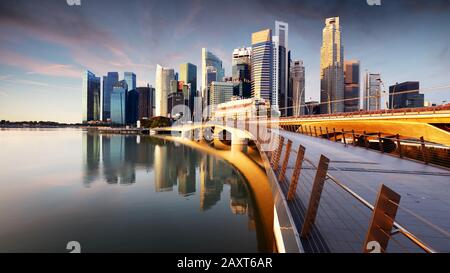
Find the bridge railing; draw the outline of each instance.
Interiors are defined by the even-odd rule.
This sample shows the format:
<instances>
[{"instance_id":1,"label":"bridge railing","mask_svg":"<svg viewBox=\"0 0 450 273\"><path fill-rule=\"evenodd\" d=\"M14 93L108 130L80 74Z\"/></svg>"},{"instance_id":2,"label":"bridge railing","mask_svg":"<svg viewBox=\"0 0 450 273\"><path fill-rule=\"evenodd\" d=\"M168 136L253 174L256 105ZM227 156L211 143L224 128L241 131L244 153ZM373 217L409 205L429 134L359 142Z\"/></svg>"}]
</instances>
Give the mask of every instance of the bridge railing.
<instances>
[{"instance_id":1,"label":"bridge railing","mask_svg":"<svg viewBox=\"0 0 450 273\"><path fill-rule=\"evenodd\" d=\"M436 251L403 226L394 220L397 210L402 209L400 205L400 196L385 186L381 187L376 206L374 206L331 174L328 169L331 163L326 157L322 156L318 165L305 157L305 150L304 146L294 147L292 141L282 138L278 149L271 154L271 163L286 197L288 204L301 232L301 239L303 247L306 252L371 252L370 245L375 242L373 251L406 253L411 252L423 252L432 253ZM290 156L296 154L295 159Z\"/></svg>"},{"instance_id":2,"label":"bridge railing","mask_svg":"<svg viewBox=\"0 0 450 273\"><path fill-rule=\"evenodd\" d=\"M282 129L292 132L325 139L346 145L350 145L378 151L387 154L403 158L419 161L425 164L430 164L446 168L450 168L450 148L449 146L428 142L422 137L419 139L406 139L399 136L401 135L388 135L381 132L373 133L363 132L354 130L350 131L342 130L338 131L334 128L312 126L306 125L281 125Z\"/></svg>"}]
</instances>

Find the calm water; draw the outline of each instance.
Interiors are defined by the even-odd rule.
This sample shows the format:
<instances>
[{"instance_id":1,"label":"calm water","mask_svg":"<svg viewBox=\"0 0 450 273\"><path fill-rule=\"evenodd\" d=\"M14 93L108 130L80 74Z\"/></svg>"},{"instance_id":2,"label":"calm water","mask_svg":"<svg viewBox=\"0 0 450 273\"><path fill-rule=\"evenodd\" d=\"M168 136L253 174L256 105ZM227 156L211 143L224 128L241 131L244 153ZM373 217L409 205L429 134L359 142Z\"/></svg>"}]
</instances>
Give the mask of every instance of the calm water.
<instances>
[{"instance_id":1,"label":"calm water","mask_svg":"<svg viewBox=\"0 0 450 273\"><path fill-rule=\"evenodd\" d=\"M65 247L69 241L79 241L83 252L251 252L266 251L265 243L259 234L258 214L253 210L252 199L245 180L238 171L221 159L182 145L149 137L110 135L84 132L80 130L0 130L0 252L68 252Z\"/></svg>"}]
</instances>

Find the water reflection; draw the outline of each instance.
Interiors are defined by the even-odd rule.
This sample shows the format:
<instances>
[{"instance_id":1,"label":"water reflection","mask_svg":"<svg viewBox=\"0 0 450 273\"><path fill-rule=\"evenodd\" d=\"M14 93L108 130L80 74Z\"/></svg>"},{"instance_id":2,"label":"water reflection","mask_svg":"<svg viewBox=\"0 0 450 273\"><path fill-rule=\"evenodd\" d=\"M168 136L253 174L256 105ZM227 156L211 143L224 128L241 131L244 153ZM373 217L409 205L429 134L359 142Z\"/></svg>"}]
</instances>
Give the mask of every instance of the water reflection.
<instances>
[{"instance_id":1,"label":"water reflection","mask_svg":"<svg viewBox=\"0 0 450 273\"><path fill-rule=\"evenodd\" d=\"M199 187L199 206L202 211L206 211L212 208L220 201L225 185L230 186L230 209L233 214L244 215L248 213L250 222L248 227L254 227L253 213L251 209L251 198L243 178L238 172L227 163L214 156L205 153L201 153L189 147L168 141L150 137L119 135L104 135L91 132L83 134L84 179L83 184L88 187L97 182L105 182L111 185L133 185L136 181L136 170L146 170L149 175L153 174L154 189L157 193L177 191L180 197L188 197L197 194L197 183Z\"/></svg>"}]
</instances>

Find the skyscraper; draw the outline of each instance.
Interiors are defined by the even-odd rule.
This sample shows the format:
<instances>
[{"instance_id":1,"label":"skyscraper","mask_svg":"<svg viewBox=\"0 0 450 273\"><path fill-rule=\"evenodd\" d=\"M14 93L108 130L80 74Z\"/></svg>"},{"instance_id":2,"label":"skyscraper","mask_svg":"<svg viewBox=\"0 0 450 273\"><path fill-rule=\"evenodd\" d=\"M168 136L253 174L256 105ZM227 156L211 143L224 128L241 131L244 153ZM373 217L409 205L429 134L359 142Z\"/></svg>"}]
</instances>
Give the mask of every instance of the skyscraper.
<instances>
[{"instance_id":1,"label":"skyscraper","mask_svg":"<svg viewBox=\"0 0 450 273\"><path fill-rule=\"evenodd\" d=\"M181 92L173 92L168 95L168 113L169 117L173 118L177 114L182 112L175 112L175 107L181 105L185 105L185 103L184 94Z\"/></svg>"},{"instance_id":2,"label":"skyscraper","mask_svg":"<svg viewBox=\"0 0 450 273\"><path fill-rule=\"evenodd\" d=\"M139 118L139 94L136 89L134 89L127 92L126 105L126 124L131 125L136 125L136 123Z\"/></svg>"},{"instance_id":3,"label":"skyscraper","mask_svg":"<svg viewBox=\"0 0 450 273\"><path fill-rule=\"evenodd\" d=\"M145 87L139 87L135 90L138 92L138 118L141 119L149 119L153 117L154 116L155 98L155 90L152 86L149 86Z\"/></svg>"},{"instance_id":4,"label":"skyscraper","mask_svg":"<svg viewBox=\"0 0 450 273\"><path fill-rule=\"evenodd\" d=\"M381 78L380 74L374 74L366 72L365 80L365 84L363 100L363 109L366 111L371 111L380 110L381 108Z\"/></svg>"},{"instance_id":5,"label":"skyscraper","mask_svg":"<svg viewBox=\"0 0 450 273\"><path fill-rule=\"evenodd\" d=\"M210 105L212 109L210 110L212 111L211 116L213 116L216 109L217 109L217 105L231 101L232 96L233 98L234 84L231 82L212 82L210 86L210 100L209 105Z\"/></svg>"},{"instance_id":6,"label":"skyscraper","mask_svg":"<svg viewBox=\"0 0 450 273\"><path fill-rule=\"evenodd\" d=\"M103 121L108 121L111 117L111 95L113 88L114 85L118 82L119 78L119 74L116 72L108 72L107 76L103 76L103 104L102 117Z\"/></svg>"},{"instance_id":7,"label":"skyscraper","mask_svg":"<svg viewBox=\"0 0 450 273\"><path fill-rule=\"evenodd\" d=\"M344 50L341 39L341 29L339 21L339 17L335 17L326 19L326 25L323 31L323 44L321 50L321 114L330 113L337 113L345 111L344 110Z\"/></svg>"},{"instance_id":8,"label":"skyscraper","mask_svg":"<svg viewBox=\"0 0 450 273\"><path fill-rule=\"evenodd\" d=\"M111 94L111 120L113 124L117 124L122 125L126 124L126 118L127 92L128 88L127 84L125 80L124 80L117 82L113 87L113 91Z\"/></svg>"},{"instance_id":9,"label":"skyscraper","mask_svg":"<svg viewBox=\"0 0 450 273\"><path fill-rule=\"evenodd\" d=\"M420 82L411 81L409 82L405 82L398 84L398 83L392 86L390 86L389 91L390 99L389 101L390 109L413 108L419 108L424 107L424 94L419 94L420 86Z\"/></svg>"},{"instance_id":10,"label":"skyscraper","mask_svg":"<svg viewBox=\"0 0 450 273\"><path fill-rule=\"evenodd\" d=\"M350 61L345 61L344 70L345 79L344 82L345 83L344 90L344 112L354 112L359 111L360 107L360 62L356 60L352 60Z\"/></svg>"},{"instance_id":11,"label":"skyscraper","mask_svg":"<svg viewBox=\"0 0 450 273\"><path fill-rule=\"evenodd\" d=\"M125 72L124 75L124 79L126 82L128 87L128 91L131 91L136 89L136 75L132 72Z\"/></svg>"},{"instance_id":12,"label":"skyscraper","mask_svg":"<svg viewBox=\"0 0 450 273\"><path fill-rule=\"evenodd\" d=\"M84 124L90 121L96 121L100 120L100 97L101 99L100 90L101 81L100 77L96 77L93 73L89 71L85 71L83 75L82 94L82 120Z\"/></svg>"},{"instance_id":13,"label":"skyscraper","mask_svg":"<svg viewBox=\"0 0 450 273\"><path fill-rule=\"evenodd\" d=\"M244 47L242 48L234 49L233 53L232 64L232 80L235 85L234 95L245 98L251 98L251 61L252 47Z\"/></svg>"},{"instance_id":14,"label":"skyscraper","mask_svg":"<svg viewBox=\"0 0 450 273\"><path fill-rule=\"evenodd\" d=\"M295 60L292 64L290 68L290 79L289 84L290 88L288 89L292 90L293 104L292 108L294 116L298 116L305 115L305 68L303 64L303 61L299 60Z\"/></svg>"},{"instance_id":15,"label":"skyscraper","mask_svg":"<svg viewBox=\"0 0 450 273\"><path fill-rule=\"evenodd\" d=\"M194 100L197 95L197 66L194 65L190 63L185 63L187 64L181 64L180 67L180 74L179 81L183 82L185 84L190 84L190 87L188 96L185 95L185 98L188 102L188 106L191 112L191 115L193 115L194 109Z\"/></svg>"},{"instance_id":16,"label":"skyscraper","mask_svg":"<svg viewBox=\"0 0 450 273\"><path fill-rule=\"evenodd\" d=\"M203 105L205 108L209 101L208 90L209 84L213 81L221 81L225 75L225 71L222 65L222 60L212 53L207 50L206 48L202 48L202 93ZM215 78L213 79L211 78L211 74L208 74L213 71L215 72Z\"/></svg>"},{"instance_id":17,"label":"skyscraper","mask_svg":"<svg viewBox=\"0 0 450 273\"><path fill-rule=\"evenodd\" d=\"M288 87L289 77L289 57L288 40L289 42L288 30L289 28L287 23L276 21L275 24L275 36L273 37L274 45L274 54L273 58L276 66L276 76L274 73L274 81L273 79L274 87L273 91L272 102L273 106L278 105L278 108L281 112L281 116L289 116L289 113L292 113L292 93L290 96Z\"/></svg>"},{"instance_id":18,"label":"skyscraper","mask_svg":"<svg viewBox=\"0 0 450 273\"><path fill-rule=\"evenodd\" d=\"M272 84L273 78L273 55L272 32L269 28L252 34L252 54L251 58L252 66L252 76L251 74L252 82L252 97L264 99L273 103L272 98L273 94L272 92L273 88Z\"/></svg>"},{"instance_id":19,"label":"skyscraper","mask_svg":"<svg viewBox=\"0 0 450 273\"><path fill-rule=\"evenodd\" d=\"M171 81L175 79L175 73L173 69L165 68L164 69L161 65L157 65L156 72L156 76L155 80L156 84L155 93L156 91L155 100L155 116L162 116L167 117L168 113L168 104L167 106L168 98L168 94L171 93Z\"/></svg>"}]
</instances>

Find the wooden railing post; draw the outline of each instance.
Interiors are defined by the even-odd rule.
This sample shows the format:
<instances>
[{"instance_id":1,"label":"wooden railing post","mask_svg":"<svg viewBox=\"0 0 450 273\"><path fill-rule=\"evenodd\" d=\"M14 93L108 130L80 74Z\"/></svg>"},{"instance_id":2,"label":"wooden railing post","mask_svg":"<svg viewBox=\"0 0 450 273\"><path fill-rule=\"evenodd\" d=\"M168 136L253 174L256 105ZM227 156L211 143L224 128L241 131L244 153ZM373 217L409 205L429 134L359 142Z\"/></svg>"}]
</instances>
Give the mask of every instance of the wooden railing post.
<instances>
[{"instance_id":1,"label":"wooden railing post","mask_svg":"<svg viewBox=\"0 0 450 273\"><path fill-rule=\"evenodd\" d=\"M287 197L288 201L292 201L294 199L301 171L305 153L306 148L301 145L300 146L298 150L297 157L294 170L289 189L288 195Z\"/></svg>"},{"instance_id":2,"label":"wooden railing post","mask_svg":"<svg viewBox=\"0 0 450 273\"><path fill-rule=\"evenodd\" d=\"M319 127L320 131L320 136L323 137L323 134L322 129L323 128Z\"/></svg>"},{"instance_id":3,"label":"wooden railing post","mask_svg":"<svg viewBox=\"0 0 450 273\"><path fill-rule=\"evenodd\" d=\"M285 181L285 176L288 165L293 142L290 140L289 139L286 148L286 150L281 170L278 177L279 178L279 182L282 183Z\"/></svg>"},{"instance_id":4,"label":"wooden railing post","mask_svg":"<svg viewBox=\"0 0 450 273\"><path fill-rule=\"evenodd\" d=\"M365 239L363 253L369 253L374 250L370 248L370 243L375 243L380 246L380 250L382 253L386 252L391 235L400 201L401 196L384 185L382 185L377 198L368 232Z\"/></svg>"},{"instance_id":5,"label":"wooden railing post","mask_svg":"<svg viewBox=\"0 0 450 273\"><path fill-rule=\"evenodd\" d=\"M403 158L403 155L401 143L399 134L396 135L397 148L400 158Z\"/></svg>"},{"instance_id":6,"label":"wooden railing post","mask_svg":"<svg viewBox=\"0 0 450 273\"><path fill-rule=\"evenodd\" d=\"M347 147L347 140L346 142L345 132L343 128L342 130L342 134L345 147L346 145Z\"/></svg>"},{"instance_id":7,"label":"wooden railing post","mask_svg":"<svg viewBox=\"0 0 450 273\"><path fill-rule=\"evenodd\" d=\"M312 131L311 125L310 127L309 125L310 136L313 136Z\"/></svg>"},{"instance_id":8,"label":"wooden railing post","mask_svg":"<svg viewBox=\"0 0 450 273\"><path fill-rule=\"evenodd\" d=\"M353 129L352 131L353 145L356 146L357 145L356 140L355 132Z\"/></svg>"},{"instance_id":9,"label":"wooden railing post","mask_svg":"<svg viewBox=\"0 0 450 273\"><path fill-rule=\"evenodd\" d=\"M300 125L300 128L301 134L304 134L303 129L303 125Z\"/></svg>"},{"instance_id":10,"label":"wooden railing post","mask_svg":"<svg viewBox=\"0 0 450 273\"><path fill-rule=\"evenodd\" d=\"M280 160L282 150L284 145L284 141L285 141L284 137L281 137L279 140L279 145L272 158L272 163L274 172L275 170L276 172L279 166L279 158Z\"/></svg>"},{"instance_id":11,"label":"wooden railing post","mask_svg":"<svg viewBox=\"0 0 450 273\"><path fill-rule=\"evenodd\" d=\"M335 137L335 142L338 142L336 131L335 127L334 129L333 127L334 139Z\"/></svg>"},{"instance_id":12,"label":"wooden railing post","mask_svg":"<svg viewBox=\"0 0 450 273\"><path fill-rule=\"evenodd\" d=\"M318 210L321 196L323 189L328 170L329 163L329 159L323 155L322 155L318 166L312 190L306 215L300 236L304 238L308 236L314 225Z\"/></svg>"},{"instance_id":13,"label":"wooden railing post","mask_svg":"<svg viewBox=\"0 0 450 273\"><path fill-rule=\"evenodd\" d=\"M330 140L329 131L328 132L328 127L326 127L326 129L327 139Z\"/></svg>"},{"instance_id":14,"label":"wooden railing post","mask_svg":"<svg viewBox=\"0 0 450 273\"><path fill-rule=\"evenodd\" d=\"M429 160L427 151L426 148L427 150L425 143L424 137L422 137L420 138L421 144L421 150L423 159L425 163L425 164L429 164Z\"/></svg>"},{"instance_id":15,"label":"wooden railing post","mask_svg":"<svg viewBox=\"0 0 450 273\"><path fill-rule=\"evenodd\" d=\"M317 134L317 129L315 125L314 127L315 137L319 136Z\"/></svg>"},{"instance_id":16,"label":"wooden railing post","mask_svg":"<svg viewBox=\"0 0 450 273\"><path fill-rule=\"evenodd\" d=\"M369 144L368 137L366 131L363 132L364 136L363 134L364 138L364 141L366 149L369 149Z\"/></svg>"}]
</instances>

